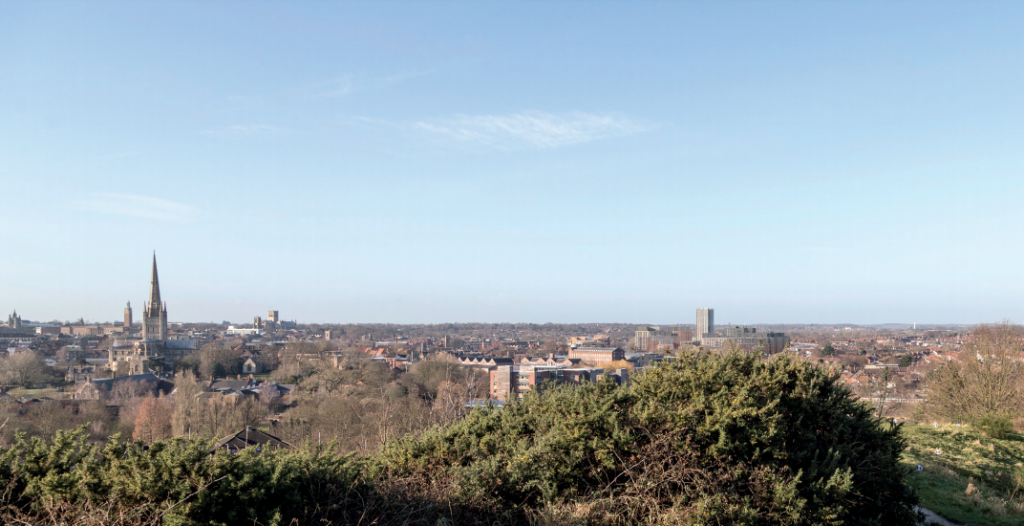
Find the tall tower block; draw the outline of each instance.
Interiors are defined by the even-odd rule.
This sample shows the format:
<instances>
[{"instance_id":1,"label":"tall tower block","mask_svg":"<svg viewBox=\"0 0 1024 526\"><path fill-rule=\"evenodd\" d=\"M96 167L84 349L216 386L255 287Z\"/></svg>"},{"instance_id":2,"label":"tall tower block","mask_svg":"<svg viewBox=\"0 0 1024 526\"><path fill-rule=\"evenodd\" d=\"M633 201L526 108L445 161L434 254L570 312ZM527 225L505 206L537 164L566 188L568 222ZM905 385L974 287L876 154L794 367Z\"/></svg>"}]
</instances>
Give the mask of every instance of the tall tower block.
<instances>
[{"instance_id":1,"label":"tall tower block","mask_svg":"<svg viewBox=\"0 0 1024 526\"><path fill-rule=\"evenodd\" d=\"M705 334L709 334L714 333L714 308L698 308L696 311L696 328L697 338L701 338Z\"/></svg>"}]
</instances>

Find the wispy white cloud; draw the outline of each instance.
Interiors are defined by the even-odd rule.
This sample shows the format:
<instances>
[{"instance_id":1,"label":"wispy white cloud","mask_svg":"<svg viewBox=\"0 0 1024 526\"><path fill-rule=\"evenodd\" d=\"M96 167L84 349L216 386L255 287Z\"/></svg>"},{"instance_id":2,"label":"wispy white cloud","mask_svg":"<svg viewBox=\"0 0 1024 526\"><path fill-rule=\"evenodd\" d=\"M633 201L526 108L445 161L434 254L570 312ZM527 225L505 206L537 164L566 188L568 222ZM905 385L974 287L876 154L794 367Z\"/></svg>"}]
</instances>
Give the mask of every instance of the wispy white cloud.
<instances>
[{"instance_id":1,"label":"wispy white cloud","mask_svg":"<svg viewBox=\"0 0 1024 526\"><path fill-rule=\"evenodd\" d=\"M180 203L144 196L124 194L102 193L93 193L75 203L72 208L80 211L93 212L151 219L185 222L193 219L198 211L194 207Z\"/></svg>"},{"instance_id":2,"label":"wispy white cloud","mask_svg":"<svg viewBox=\"0 0 1024 526\"><path fill-rule=\"evenodd\" d=\"M280 135L291 132L291 130L284 128L269 125L259 124L238 124L202 130L198 133L206 135L225 137L230 136L247 136L270 135Z\"/></svg>"},{"instance_id":3,"label":"wispy white cloud","mask_svg":"<svg viewBox=\"0 0 1024 526\"><path fill-rule=\"evenodd\" d=\"M650 128L639 122L621 117L580 112L557 114L541 112L524 112L502 115L458 115L452 118L433 121L419 121L412 124L412 128L435 136L462 143L478 143L504 149L529 147L536 148L551 148L634 134L645 131Z\"/></svg>"},{"instance_id":4,"label":"wispy white cloud","mask_svg":"<svg viewBox=\"0 0 1024 526\"><path fill-rule=\"evenodd\" d=\"M354 85L350 76L347 74L341 77L322 82L316 83L301 90L302 94L311 97L338 97L346 95L354 90Z\"/></svg>"}]
</instances>

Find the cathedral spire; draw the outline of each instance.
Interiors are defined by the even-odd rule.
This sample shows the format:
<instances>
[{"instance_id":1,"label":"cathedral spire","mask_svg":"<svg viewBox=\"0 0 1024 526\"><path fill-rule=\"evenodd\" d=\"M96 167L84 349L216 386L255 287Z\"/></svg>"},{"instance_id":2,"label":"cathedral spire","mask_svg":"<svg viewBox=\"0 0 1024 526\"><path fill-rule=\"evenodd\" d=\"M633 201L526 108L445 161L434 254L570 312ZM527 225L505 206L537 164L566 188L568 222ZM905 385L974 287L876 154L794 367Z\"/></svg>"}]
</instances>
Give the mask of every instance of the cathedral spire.
<instances>
[{"instance_id":1,"label":"cathedral spire","mask_svg":"<svg viewBox=\"0 0 1024 526\"><path fill-rule=\"evenodd\" d=\"M151 284L151 288L149 302L152 310L154 307L159 310L161 303L156 259L154 250Z\"/></svg>"}]
</instances>

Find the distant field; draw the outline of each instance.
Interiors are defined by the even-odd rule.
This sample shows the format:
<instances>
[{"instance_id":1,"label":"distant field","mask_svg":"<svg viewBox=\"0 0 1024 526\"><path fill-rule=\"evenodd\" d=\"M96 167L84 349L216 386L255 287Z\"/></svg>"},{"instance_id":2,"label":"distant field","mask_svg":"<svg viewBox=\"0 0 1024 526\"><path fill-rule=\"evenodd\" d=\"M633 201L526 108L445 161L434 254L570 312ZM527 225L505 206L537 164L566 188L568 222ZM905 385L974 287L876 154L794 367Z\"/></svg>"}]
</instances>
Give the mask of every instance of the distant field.
<instances>
[{"instance_id":1,"label":"distant field","mask_svg":"<svg viewBox=\"0 0 1024 526\"><path fill-rule=\"evenodd\" d=\"M1008 440L995 440L973 431L967 426L960 428L950 425L938 427L906 425L904 430L908 440L908 449L904 455L904 462L914 470L908 480L919 493L922 506L950 520L975 526L1019 526L1024 524L1024 438L1020 434ZM915 471L918 464L924 467L923 471Z\"/></svg>"}]
</instances>

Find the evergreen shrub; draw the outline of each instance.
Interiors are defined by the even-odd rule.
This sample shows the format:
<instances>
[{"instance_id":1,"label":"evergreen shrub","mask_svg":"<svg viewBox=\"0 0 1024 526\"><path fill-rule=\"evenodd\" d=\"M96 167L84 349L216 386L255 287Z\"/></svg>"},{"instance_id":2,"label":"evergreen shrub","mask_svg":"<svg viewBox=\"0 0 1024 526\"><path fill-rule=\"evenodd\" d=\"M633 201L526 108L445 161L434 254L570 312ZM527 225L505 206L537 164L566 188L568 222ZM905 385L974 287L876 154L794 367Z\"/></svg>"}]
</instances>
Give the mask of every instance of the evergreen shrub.
<instances>
[{"instance_id":1,"label":"evergreen shrub","mask_svg":"<svg viewBox=\"0 0 1024 526\"><path fill-rule=\"evenodd\" d=\"M565 525L687 524L914 525L916 500L898 460L905 446L899 426L875 418L834 376L818 366L785 358L768 359L733 351L726 354L687 354L635 377L631 387L619 387L609 381L553 387L498 408L476 408L460 421L388 443L380 453L362 457L341 455L327 448L211 454L209 441L174 439L144 445L111 439L103 449L88 443L85 430L57 434L52 441L19 439L13 446L0 451L0 521L75 525L386 524L429 525L445 523L491 525L534 524Z\"/></svg>"},{"instance_id":2,"label":"evergreen shrub","mask_svg":"<svg viewBox=\"0 0 1024 526\"><path fill-rule=\"evenodd\" d=\"M766 360L749 353L735 352L724 354L688 354L636 377L631 388L618 388L609 382L551 389L541 395L532 393L500 410L474 410L466 419L417 437L391 443L372 463L382 476L443 475L450 478L460 497L493 499L505 507L559 508L586 500L604 503L597 507L611 523L645 522L815 524L915 524L915 498L898 459L905 446L899 426L879 420L825 369L784 357Z\"/></svg>"},{"instance_id":3,"label":"evergreen shrub","mask_svg":"<svg viewBox=\"0 0 1024 526\"><path fill-rule=\"evenodd\" d=\"M1014 431L1014 423L1010 418L1003 415L990 413L982 415L975 419L972 423L975 427L987 436L991 438L1000 439L1008 438Z\"/></svg>"}]
</instances>

